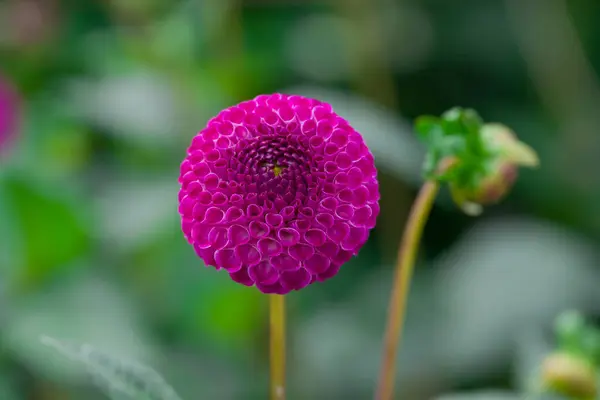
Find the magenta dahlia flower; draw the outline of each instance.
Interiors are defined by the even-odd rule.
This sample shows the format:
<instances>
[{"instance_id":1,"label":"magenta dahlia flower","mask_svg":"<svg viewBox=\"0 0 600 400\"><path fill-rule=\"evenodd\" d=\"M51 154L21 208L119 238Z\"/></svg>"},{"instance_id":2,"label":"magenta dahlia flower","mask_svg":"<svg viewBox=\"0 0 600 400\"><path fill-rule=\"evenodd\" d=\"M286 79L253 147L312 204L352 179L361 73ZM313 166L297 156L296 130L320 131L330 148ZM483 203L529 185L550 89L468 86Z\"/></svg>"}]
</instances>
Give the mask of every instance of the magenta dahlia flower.
<instances>
[{"instance_id":1,"label":"magenta dahlia flower","mask_svg":"<svg viewBox=\"0 0 600 400\"><path fill-rule=\"evenodd\" d=\"M264 293L286 294L292 290L298 290L316 281L323 281L334 276L343 264L356 254L366 241L379 213L379 189L373 157L360 134L332 110L330 105L317 100L294 95L273 94L260 96L224 110L208 122L207 126L194 137L181 165L179 207L184 235L207 265L226 270L234 281L249 286L255 286Z\"/></svg>"},{"instance_id":2,"label":"magenta dahlia flower","mask_svg":"<svg viewBox=\"0 0 600 400\"><path fill-rule=\"evenodd\" d=\"M13 87L0 76L0 155L5 152L17 131L19 118L18 114L19 106L19 99Z\"/></svg>"}]
</instances>

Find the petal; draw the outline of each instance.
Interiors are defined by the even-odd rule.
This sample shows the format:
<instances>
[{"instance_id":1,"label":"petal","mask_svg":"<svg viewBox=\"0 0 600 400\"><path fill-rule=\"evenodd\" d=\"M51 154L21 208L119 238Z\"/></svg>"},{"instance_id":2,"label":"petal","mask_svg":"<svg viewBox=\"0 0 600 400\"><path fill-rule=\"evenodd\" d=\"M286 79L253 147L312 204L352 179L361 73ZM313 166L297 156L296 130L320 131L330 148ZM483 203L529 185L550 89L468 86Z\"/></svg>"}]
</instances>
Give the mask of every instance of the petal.
<instances>
[{"instance_id":1,"label":"petal","mask_svg":"<svg viewBox=\"0 0 600 400\"><path fill-rule=\"evenodd\" d=\"M345 240L349 233L350 228L348 224L344 222L340 221L336 221L332 227L328 229L327 234L331 240L336 243L340 243Z\"/></svg>"},{"instance_id":2,"label":"petal","mask_svg":"<svg viewBox=\"0 0 600 400\"><path fill-rule=\"evenodd\" d=\"M283 228L278 231L277 235L279 240L282 245L287 247L295 245L300 239L300 234L297 230L290 228Z\"/></svg>"},{"instance_id":3,"label":"petal","mask_svg":"<svg viewBox=\"0 0 600 400\"><path fill-rule=\"evenodd\" d=\"M230 273L230 275L231 279L246 286L253 286L254 282L250 277L246 268L243 268L235 272Z\"/></svg>"},{"instance_id":4,"label":"petal","mask_svg":"<svg viewBox=\"0 0 600 400\"><path fill-rule=\"evenodd\" d=\"M302 268L295 271L285 271L281 273L280 280L281 284L285 289L292 290L299 290L307 286L311 281L311 274L307 271Z\"/></svg>"},{"instance_id":5,"label":"petal","mask_svg":"<svg viewBox=\"0 0 600 400\"><path fill-rule=\"evenodd\" d=\"M318 253L316 253L304 262L304 266L310 273L315 274L319 274L325 272L329 267L331 263L330 259L323 255Z\"/></svg>"},{"instance_id":6,"label":"petal","mask_svg":"<svg viewBox=\"0 0 600 400\"><path fill-rule=\"evenodd\" d=\"M305 244L299 243L289 248L289 255L293 258L299 261L304 261L311 257L314 253L314 247Z\"/></svg>"},{"instance_id":7,"label":"petal","mask_svg":"<svg viewBox=\"0 0 600 400\"><path fill-rule=\"evenodd\" d=\"M227 245L228 241L227 236L227 230L223 227L213 227L210 232L208 238L212 248L215 250L223 248Z\"/></svg>"},{"instance_id":8,"label":"petal","mask_svg":"<svg viewBox=\"0 0 600 400\"><path fill-rule=\"evenodd\" d=\"M266 224L262 222L256 221L252 221L249 226L250 233L253 238L260 238L265 236L269 234L270 230L269 226Z\"/></svg>"},{"instance_id":9,"label":"petal","mask_svg":"<svg viewBox=\"0 0 600 400\"><path fill-rule=\"evenodd\" d=\"M340 264L338 264L332 263L326 271L317 275L317 280L321 282L331 278L337 274L339 272L340 268Z\"/></svg>"},{"instance_id":10,"label":"petal","mask_svg":"<svg viewBox=\"0 0 600 400\"><path fill-rule=\"evenodd\" d=\"M217 265L223 268L229 272L235 272L239 270L242 265L241 261L235 253L234 249L230 248L222 249L216 251L214 257Z\"/></svg>"},{"instance_id":11,"label":"petal","mask_svg":"<svg viewBox=\"0 0 600 400\"><path fill-rule=\"evenodd\" d=\"M274 257L273 257L271 261L273 266L278 270L282 271L285 270L296 270L301 268L301 263L287 254L283 253L279 255Z\"/></svg>"},{"instance_id":12,"label":"petal","mask_svg":"<svg viewBox=\"0 0 600 400\"><path fill-rule=\"evenodd\" d=\"M272 265L269 261L263 261L258 264L250 267L249 267L248 271L251 279L257 284L270 285L276 282L279 278L279 273Z\"/></svg>"},{"instance_id":13,"label":"petal","mask_svg":"<svg viewBox=\"0 0 600 400\"><path fill-rule=\"evenodd\" d=\"M209 234L212 228L213 227L205 225L202 223L197 223L193 225L191 230L191 234L194 245L201 249L209 248L211 244L209 240Z\"/></svg>"},{"instance_id":14,"label":"petal","mask_svg":"<svg viewBox=\"0 0 600 400\"><path fill-rule=\"evenodd\" d=\"M280 254L282 250L281 244L277 241L271 238L263 238L258 241L258 248L260 252L263 256L271 257Z\"/></svg>"},{"instance_id":15,"label":"petal","mask_svg":"<svg viewBox=\"0 0 600 400\"><path fill-rule=\"evenodd\" d=\"M307 243L312 246L316 247L320 246L324 244L327 238L325 232L319 229L309 229L309 230L305 232L304 237Z\"/></svg>"},{"instance_id":16,"label":"petal","mask_svg":"<svg viewBox=\"0 0 600 400\"><path fill-rule=\"evenodd\" d=\"M203 223L213 225L220 223L224 218L225 214L222 210L216 207L210 207L206 210L205 219L204 217Z\"/></svg>"},{"instance_id":17,"label":"petal","mask_svg":"<svg viewBox=\"0 0 600 400\"><path fill-rule=\"evenodd\" d=\"M240 225L235 224L230 226L227 232L227 236L229 240L232 244L236 246L244 244L250 241L250 234L246 228Z\"/></svg>"},{"instance_id":18,"label":"petal","mask_svg":"<svg viewBox=\"0 0 600 400\"><path fill-rule=\"evenodd\" d=\"M243 244L235 248L236 254L240 259L243 265L249 266L257 264L261 260L261 256L257 248L250 244Z\"/></svg>"}]
</instances>

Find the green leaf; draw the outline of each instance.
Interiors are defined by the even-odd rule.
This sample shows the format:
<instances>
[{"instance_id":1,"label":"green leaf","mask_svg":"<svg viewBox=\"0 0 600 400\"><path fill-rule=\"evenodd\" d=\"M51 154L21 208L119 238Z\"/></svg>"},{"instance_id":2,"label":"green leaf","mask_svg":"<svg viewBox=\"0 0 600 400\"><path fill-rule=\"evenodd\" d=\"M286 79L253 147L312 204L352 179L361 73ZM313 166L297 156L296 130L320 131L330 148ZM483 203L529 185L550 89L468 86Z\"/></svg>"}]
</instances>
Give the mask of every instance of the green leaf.
<instances>
[{"instance_id":1,"label":"green leaf","mask_svg":"<svg viewBox=\"0 0 600 400\"><path fill-rule=\"evenodd\" d=\"M433 116L425 115L417 118L415 122L415 129L419 137L426 143L430 143L443 135L443 131L441 127L439 118Z\"/></svg>"},{"instance_id":2,"label":"green leaf","mask_svg":"<svg viewBox=\"0 0 600 400\"><path fill-rule=\"evenodd\" d=\"M463 112L461 108L455 107L443 113L441 120L441 125L446 135L463 135L466 133L461 120Z\"/></svg>"},{"instance_id":3,"label":"green leaf","mask_svg":"<svg viewBox=\"0 0 600 400\"><path fill-rule=\"evenodd\" d=\"M451 135L443 137L439 144L440 149L445 156L449 156L464 153L466 146L466 142L464 137L457 135Z\"/></svg>"},{"instance_id":4,"label":"green leaf","mask_svg":"<svg viewBox=\"0 0 600 400\"><path fill-rule=\"evenodd\" d=\"M60 187L47 187L36 182L19 176L5 176L0 183L0 195L4 195L6 204L12 215L12 219L15 226L15 234L22 236L23 266L13 266L20 271L20 284L29 285L39 284L87 250L89 243L89 237L86 226L74 201Z\"/></svg>"},{"instance_id":5,"label":"green leaf","mask_svg":"<svg viewBox=\"0 0 600 400\"><path fill-rule=\"evenodd\" d=\"M465 109L461 114L461 122L464 127L465 131L469 134L474 135L479 135L481 129L483 125L483 121L479 115L475 110L471 109Z\"/></svg>"},{"instance_id":6,"label":"green leaf","mask_svg":"<svg viewBox=\"0 0 600 400\"><path fill-rule=\"evenodd\" d=\"M483 155L482 149L483 147L480 133L483 123L480 117L474 110L455 107L445 112L442 116L442 120L441 125L446 136L453 137L456 143L460 137L461 143L465 143L463 147L454 147L455 153L461 150L462 157L475 154L479 155Z\"/></svg>"}]
</instances>

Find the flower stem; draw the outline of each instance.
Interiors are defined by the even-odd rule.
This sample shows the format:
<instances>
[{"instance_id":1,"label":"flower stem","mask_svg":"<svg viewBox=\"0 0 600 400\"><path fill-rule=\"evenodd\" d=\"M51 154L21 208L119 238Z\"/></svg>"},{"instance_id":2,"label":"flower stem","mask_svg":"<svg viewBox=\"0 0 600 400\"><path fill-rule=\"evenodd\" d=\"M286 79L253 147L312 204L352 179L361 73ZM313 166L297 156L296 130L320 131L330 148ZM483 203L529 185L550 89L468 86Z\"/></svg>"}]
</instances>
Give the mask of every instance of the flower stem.
<instances>
[{"instance_id":1,"label":"flower stem","mask_svg":"<svg viewBox=\"0 0 600 400\"><path fill-rule=\"evenodd\" d=\"M396 356L401 338L402 328L405 319L406 305L417 252L422 233L434 201L439 189L439 184L434 181L426 181L422 187L412 207L399 248L398 257L392 291L388 308L388 314L380 376L375 400L391 400L394 388L395 366Z\"/></svg>"},{"instance_id":2,"label":"flower stem","mask_svg":"<svg viewBox=\"0 0 600 400\"><path fill-rule=\"evenodd\" d=\"M285 298L283 295L269 294L270 314L270 357L271 379L270 388L271 396L271 400L285 400Z\"/></svg>"}]
</instances>

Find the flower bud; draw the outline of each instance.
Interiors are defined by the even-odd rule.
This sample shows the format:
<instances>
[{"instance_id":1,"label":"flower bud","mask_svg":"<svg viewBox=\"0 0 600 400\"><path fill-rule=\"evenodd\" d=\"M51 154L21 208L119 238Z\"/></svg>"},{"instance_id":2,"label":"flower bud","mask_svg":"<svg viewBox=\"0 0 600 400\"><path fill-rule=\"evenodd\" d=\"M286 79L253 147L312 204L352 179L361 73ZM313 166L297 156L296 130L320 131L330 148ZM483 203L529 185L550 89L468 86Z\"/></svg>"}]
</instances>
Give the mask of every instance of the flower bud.
<instances>
[{"instance_id":1,"label":"flower bud","mask_svg":"<svg viewBox=\"0 0 600 400\"><path fill-rule=\"evenodd\" d=\"M543 363L542 368L542 380L545 387L555 392L570 398L584 400L596 398L598 391L596 376L596 371L593 365L587 361L579 357L564 352L560 352L549 355Z\"/></svg>"},{"instance_id":2,"label":"flower bud","mask_svg":"<svg viewBox=\"0 0 600 400\"><path fill-rule=\"evenodd\" d=\"M508 128L499 124L485 124L481 130L481 136L484 146L492 155L488 163L476 182L461 183L457 181L451 181L449 186L454 201L469 215L477 215L481 213L482 206L496 204L505 197L512 188L517 178L519 166L536 167L539 162L537 155L531 147L519 141L514 133Z\"/></svg>"}]
</instances>

